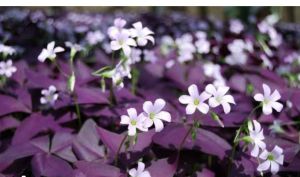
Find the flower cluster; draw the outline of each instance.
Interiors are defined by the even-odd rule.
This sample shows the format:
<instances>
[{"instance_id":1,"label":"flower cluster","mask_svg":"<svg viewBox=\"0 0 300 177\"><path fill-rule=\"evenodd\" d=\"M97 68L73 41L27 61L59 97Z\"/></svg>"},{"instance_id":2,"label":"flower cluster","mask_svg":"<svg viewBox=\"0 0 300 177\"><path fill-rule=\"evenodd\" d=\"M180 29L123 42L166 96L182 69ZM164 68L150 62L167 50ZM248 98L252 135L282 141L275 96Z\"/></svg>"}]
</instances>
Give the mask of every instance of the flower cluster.
<instances>
[{"instance_id":1,"label":"flower cluster","mask_svg":"<svg viewBox=\"0 0 300 177\"><path fill-rule=\"evenodd\" d=\"M253 148L251 152L251 156L258 158L259 158L264 162L259 162L257 169L260 172L265 171L269 169L274 174L276 174L279 170L279 165L283 165L284 157L283 153L283 149L276 145L270 153L267 149L264 141L263 141L265 138L263 134L263 130L260 124L260 123L255 120L252 120L254 121L248 123L249 137L251 145Z\"/></svg>"},{"instance_id":2,"label":"flower cluster","mask_svg":"<svg viewBox=\"0 0 300 177\"><path fill-rule=\"evenodd\" d=\"M186 110L186 114L192 114L197 110L204 114L207 114L209 110L209 106L213 108L218 107L216 106L222 105L225 114L229 113L231 109L230 104L235 104L234 98L230 95L225 94L229 91L229 87L225 86L217 86L217 87L211 84L210 84L205 87L205 91L203 91L200 95L197 86L193 84L188 89L189 95L183 95L179 97L179 102L183 104L187 104ZM205 103L206 100L208 100L209 104Z\"/></svg>"},{"instance_id":3,"label":"flower cluster","mask_svg":"<svg viewBox=\"0 0 300 177\"><path fill-rule=\"evenodd\" d=\"M136 135L136 129L143 131L148 131L149 128L154 124L156 133L157 132L159 132L164 128L163 121L170 122L171 122L171 116L169 112L161 110L165 107L166 103L164 100L159 98L155 100L154 104L150 101L148 101L144 102L143 107L143 112L139 114L137 114L137 112L135 108L131 108L127 110L128 115L122 115L121 117L121 121L120 123L124 125L128 125L128 136L132 136Z\"/></svg>"},{"instance_id":4,"label":"flower cluster","mask_svg":"<svg viewBox=\"0 0 300 177\"><path fill-rule=\"evenodd\" d=\"M248 57L248 56L246 53L246 51L251 52L253 52L253 44L249 41L244 41L240 39L236 39L229 44L228 45L228 49L231 53L230 55L226 56L225 60L226 62L227 63L231 65L242 65L246 64Z\"/></svg>"},{"instance_id":5,"label":"flower cluster","mask_svg":"<svg viewBox=\"0 0 300 177\"><path fill-rule=\"evenodd\" d=\"M141 50L133 48L138 46L143 47L147 45L149 40L153 45L155 41L153 35L154 33L147 27L143 27L142 22L137 22L132 25L134 27L129 29L125 27L127 23L124 19L120 18L114 19L114 25L108 28L108 34L111 40L110 45L112 51L116 51L121 50L121 60L116 66L110 73L108 77L112 78L113 85L120 88L124 88L123 79L125 77L131 78L131 65L140 61ZM144 56L145 61L153 62L155 60L155 56L151 53L146 50L144 52Z\"/></svg>"}]
</instances>

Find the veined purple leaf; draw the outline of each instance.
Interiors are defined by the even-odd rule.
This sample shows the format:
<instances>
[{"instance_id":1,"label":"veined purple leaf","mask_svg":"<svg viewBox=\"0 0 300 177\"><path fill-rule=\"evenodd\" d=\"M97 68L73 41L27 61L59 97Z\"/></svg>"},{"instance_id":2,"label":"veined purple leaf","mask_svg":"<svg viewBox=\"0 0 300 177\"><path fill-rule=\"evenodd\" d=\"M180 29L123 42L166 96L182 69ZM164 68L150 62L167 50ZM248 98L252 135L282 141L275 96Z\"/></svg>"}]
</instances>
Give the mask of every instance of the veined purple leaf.
<instances>
[{"instance_id":1,"label":"veined purple leaf","mask_svg":"<svg viewBox=\"0 0 300 177\"><path fill-rule=\"evenodd\" d=\"M99 144L100 138L96 130L97 125L92 119L88 119L84 124L81 129L77 136L75 138L73 142L73 148L78 156L79 156L79 158L87 161L91 161L105 157L104 156L104 147L100 145Z\"/></svg>"}]
</instances>

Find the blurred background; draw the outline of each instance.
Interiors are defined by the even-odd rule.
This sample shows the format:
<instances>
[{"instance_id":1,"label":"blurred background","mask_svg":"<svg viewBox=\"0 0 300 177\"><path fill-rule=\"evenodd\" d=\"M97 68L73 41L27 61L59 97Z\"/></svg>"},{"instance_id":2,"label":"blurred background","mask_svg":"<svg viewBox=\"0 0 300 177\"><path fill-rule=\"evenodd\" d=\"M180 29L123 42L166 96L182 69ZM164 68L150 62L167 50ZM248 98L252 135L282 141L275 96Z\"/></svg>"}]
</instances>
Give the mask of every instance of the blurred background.
<instances>
[{"instance_id":1,"label":"blurred background","mask_svg":"<svg viewBox=\"0 0 300 177\"><path fill-rule=\"evenodd\" d=\"M162 15L167 14L171 12L180 12L195 16L198 16L202 18L215 17L221 20L225 20L229 18L237 18L241 19L245 21L249 20L253 14L259 14L264 17L267 14L273 13L277 13L282 21L287 22L293 22L300 23L300 7L136 7L132 7L27 7L30 9L41 9L50 11L61 12L68 10L82 12L113 12L120 11L124 12L141 13L154 13ZM1 8L2 11L7 8Z\"/></svg>"}]
</instances>

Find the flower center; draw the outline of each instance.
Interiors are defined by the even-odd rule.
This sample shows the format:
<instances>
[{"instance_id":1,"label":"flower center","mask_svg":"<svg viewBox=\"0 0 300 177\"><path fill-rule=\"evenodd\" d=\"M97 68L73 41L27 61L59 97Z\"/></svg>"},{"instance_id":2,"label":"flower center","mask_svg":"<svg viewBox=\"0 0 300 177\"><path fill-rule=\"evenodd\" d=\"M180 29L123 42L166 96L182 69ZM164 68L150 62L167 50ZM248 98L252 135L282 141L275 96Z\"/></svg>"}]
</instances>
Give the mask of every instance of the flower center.
<instances>
[{"instance_id":1,"label":"flower center","mask_svg":"<svg viewBox=\"0 0 300 177\"><path fill-rule=\"evenodd\" d=\"M270 100L268 99L264 99L263 104L265 105L269 104Z\"/></svg>"},{"instance_id":2,"label":"flower center","mask_svg":"<svg viewBox=\"0 0 300 177\"><path fill-rule=\"evenodd\" d=\"M200 101L198 99L194 99L194 105L197 105L195 106L199 105Z\"/></svg>"},{"instance_id":3,"label":"flower center","mask_svg":"<svg viewBox=\"0 0 300 177\"><path fill-rule=\"evenodd\" d=\"M134 125L138 124L137 123L137 121L135 120L131 120L131 124Z\"/></svg>"},{"instance_id":4,"label":"flower center","mask_svg":"<svg viewBox=\"0 0 300 177\"><path fill-rule=\"evenodd\" d=\"M216 101L220 103L221 103L222 99L222 97L218 96L217 98L216 96Z\"/></svg>"},{"instance_id":5,"label":"flower center","mask_svg":"<svg viewBox=\"0 0 300 177\"><path fill-rule=\"evenodd\" d=\"M155 115L155 113L151 112L149 115L150 119L154 119Z\"/></svg>"},{"instance_id":6,"label":"flower center","mask_svg":"<svg viewBox=\"0 0 300 177\"><path fill-rule=\"evenodd\" d=\"M269 154L267 157L268 160L273 161L274 161L275 158L274 157L272 154Z\"/></svg>"}]
</instances>

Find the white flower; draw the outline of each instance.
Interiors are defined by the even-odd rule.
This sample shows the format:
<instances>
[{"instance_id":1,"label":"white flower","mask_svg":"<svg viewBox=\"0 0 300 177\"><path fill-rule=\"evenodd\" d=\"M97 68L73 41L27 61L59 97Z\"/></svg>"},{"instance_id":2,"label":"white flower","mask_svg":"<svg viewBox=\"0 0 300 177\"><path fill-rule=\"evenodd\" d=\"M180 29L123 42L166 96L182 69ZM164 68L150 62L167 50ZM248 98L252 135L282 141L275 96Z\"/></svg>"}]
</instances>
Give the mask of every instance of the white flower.
<instances>
[{"instance_id":1,"label":"white flower","mask_svg":"<svg viewBox=\"0 0 300 177\"><path fill-rule=\"evenodd\" d=\"M166 35L161 38L161 42L160 49L163 55L168 55L173 48L174 48L175 44L175 42L171 36Z\"/></svg>"},{"instance_id":2,"label":"white flower","mask_svg":"<svg viewBox=\"0 0 300 177\"><path fill-rule=\"evenodd\" d=\"M242 53L245 49L245 42L243 40L239 39L236 39L234 40L230 43L228 44L228 48L231 53Z\"/></svg>"},{"instance_id":3,"label":"white flower","mask_svg":"<svg viewBox=\"0 0 300 177\"><path fill-rule=\"evenodd\" d=\"M122 31L116 34L114 40L110 42L111 48L111 49L115 51L121 49L122 49L125 55L128 56L130 55L131 51L130 45L131 46L136 46L136 43L134 39L130 38L130 34L128 30L122 30Z\"/></svg>"},{"instance_id":4,"label":"white flower","mask_svg":"<svg viewBox=\"0 0 300 177\"><path fill-rule=\"evenodd\" d=\"M0 44L0 53L3 53L7 55L14 55L12 54L16 53L16 51L13 47L2 44Z\"/></svg>"},{"instance_id":5,"label":"white flower","mask_svg":"<svg viewBox=\"0 0 300 177\"><path fill-rule=\"evenodd\" d=\"M272 113L272 108L273 108L278 112L282 111L283 105L277 101L281 98L281 97L278 91L275 88L275 90L271 95L271 91L269 86L265 84L263 84L263 86L264 94L259 93L254 96L254 98L257 102L258 101L262 102L263 109L263 113L266 115L268 115Z\"/></svg>"},{"instance_id":6,"label":"white flower","mask_svg":"<svg viewBox=\"0 0 300 177\"><path fill-rule=\"evenodd\" d=\"M273 173L271 174L276 174L279 170L279 165L283 165L284 157L283 153L283 149L278 146L275 146L273 150L270 152L268 152L265 148L264 150L259 156L260 159L264 160L257 168L258 171L260 172L265 171L269 169Z\"/></svg>"},{"instance_id":7,"label":"white flower","mask_svg":"<svg viewBox=\"0 0 300 177\"><path fill-rule=\"evenodd\" d=\"M217 89L214 85L210 84L206 86L205 91L208 95L209 94L213 96L209 98L209 105L214 108L220 105L222 105L224 111L227 115L230 112L231 108L229 103L234 104L235 104L235 102L233 96L229 95L224 95L228 92L229 88L230 87L224 86L218 86Z\"/></svg>"},{"instance_id":8,"label":"white flower","mask_svg":"<svg viewBox=\"0 0 300 177\"><path fill-rule=\"evenodd\" d=\"M189 34L185 34L179 38L176 39L176 45L178 48L178 52L179 56L178 57L178 61L181 63L185 63L183 62L189 61L193 59L193 53L197 50L192 42L192 36Z\"/></svg>"},{"instance_id":9,"label":"white flower","mask_svg":"<svg viewBox=\"0 0 300 177\"><path fill-rule=\"evenodd\" d=\"M59 47L55 47L55 42L53 41L49 43L48 42L47 48L42 50L42 51L38 57L38 59L40 62L44 62L47 58L51 60L55 59L56 57L56 53L63 52L64 50L64 48L57 46Z\"/></svg>"},{"instance_id":10,"label":"white flower","mask_svg":"<svg viewBox=\"0 0 300 177\"><path fill-rule=\"evenodd\" d=\"M150 35L154 34L149 28L145 27L143 28L142 24L141 22L137 22L133 24L133 28L130 29L131 37L135 38L136 36L137 40L137 44L140 46L145 46L147 44L148 40L152 42L154 45L154 40L153 36Z\"/></svg>"},{"instance_id":11,"label":"white flower","mask_svg":"<svg viewBox=\"0 0 300 177\"><path fill-rule=\"evenodd\" d=\"M285 131L282 127L282 121L278 120L274 120L272 124L272 125L269 126L269 131L270 129L271 133L284 133Z\"/></svg>"},{"instance_id":12,"label":"white flower","mask_svg":"<svg viewBox=\"0 0 300 177\"><path fill-rule=\"evenodd\" d=\"M209 41L208 41L205 39L200 39L196 41L195 45L197 49L197 52L201 54L205 54L209 53L210 49L210 45Z\"/></svg>"},{"instance_id":13,"label":"white flower","mask_svg":"<svg viewBox=\"0 0 300 177\"><path fill-rule=\"evenodd\" d=\"M205 114L207 114L209 110L209 106L205 103L204 103L210 96L208 93L204 92L203 92L200 94L199 94L197 86L194 84L192 84L188 89L189 95L183 95L179 97L179 102L183 104L187 104L186 110L186 114L193 114L196 110L197 109L201 112Z\"/></svg>"},{"instance_id":14,"label":"white flower","mask_svg":"<svg viewBox=\"0 0 300 177\"><path fill-rule=\"evenodd\" d=\"M166 103L163 99L160 98L155 100L154 104L150 101L148 101L144 102L143 107L144 112L143 115L146 119L145 121L145 125L150 128L153 124L154 122L155 130L156 132L160 132L164 127L162 120L169 122L171 121L171 116L169 112L163 111L162 110L164 107Z\"/></svg>"},{"instance_id":15,"label":"white flower","mask_svg":"<svg viewBox=\"0 0 300 177\"><path fill-rule=\"evenodd\" d=\"M108 34L111 39L115 39L118 33L120 33L123 29L127 22L125 22L127 21L121 18L118 18L114 20L114 26L109 27L108 30Z\"/></svg>"},{"instance_id":16,"label":"white flower","mask_svg":"<svg viewBox=\"0 0 300 177\"><path fill-rule=\"evenodd\" d=\"M69 42L71 41L67 41L66 40L65 45L72 50L75 50L77 52L82 51L84 49L80 44Z\"/></svg>"},{"instance_id":17,"label":"white flower","mask_svg":"<svg viewBox=\"0 0 300 177\"><path fill-rule=\"evenodd\" d=\"M269 44L274 47L278 47L282 42L282 36L273 28L268 32L270 39Z\"/></svg>"},{"instance_id":18,"label":"white flower","mask_svg":"<svg viewBox=\"0 0 300 177\"><path fill-rule=\"evenodd\" d=\"M51 106L53 106L58 98L58 94L56 92L57 90L55 86L51 85L48 89L43 89L41 92L42 96L43 95L40 99L40 103L43 104L47 104Z\"/></svg>"},{"instance_id":19,"label":"white flower","mask_svg":"<svg viewBox=\"0 0 300 177\"><path fill-rule=\"evenodd\" d=\"M201 31L197 31L195 34L195 35L197 38L197 39L201 40L202 39L206 39L207 38L207 34L205 32Z\"/></svg>"},{"instance_id":20,"label":"white flower","mask_svg":"<svg viewBox=\"0 0 300 177\"><path fill-rule=\"evenodd\" d=\"M130 55L128 59L129 64L133 64L137 63L141 61L141 57L142 51L139 49L137 49L133 48Z\"/></svg>"},{"instance_id":21,"label":"white flower","mask_svg":"<svg viewBox=\"0 0 300 177\"><path fill-rule=\"evenodd\" d=\"M230 65L242 65L246 64L248 57L246 53L242 52L243 53L232 53L232 54L225 57L226 64L227 62Z\"/></svg>"},{"instance_id":22,"label":"white flower","mask_svg":"<svg viewBox=\"0 0 300 177\"><path fill-rule=\"evenodd\" d=\"M212 63L213 62L206 62L208 63L204 63L203 66L204 73L206 76L215 78L220 77L221 73L221 69L220 65Z\"/></svg>"},{"instance_id":23,"label":"white flower","mask_svg":"<svg viewBox=\"0 0 300 177\"><path fill-rule=\"evenodd\" d=\"M13 65L12 60L8 60L7 62L3 61L0 62L0 75L3 75L7 77L8 78L12 76L12 74L16 72L17 70L18 69L14 66Z\"/></svg>"},{"instance_id":24,"label":"white flower","mask_svg":"<svg viewBox=\"0 0 300 177\"><path fill-rule=\"evenodd\" d=\"M204 64L203 65L204 74L209 77L211 77L215 79L213 83L214 83L215 86L225 86L226 84L225 85L225 80L222 75L221 73L221 69L220 65L212 63L213 62L208 62Z\"/></svg>"},{"instance_id":25,"label":"white flower","mask_svg":"<svg viewBox=\"0 0 300 177\"><path fill-rule=\"evenodd\" d=\"M229 27L230 32L237 34L239 34L243 31L244 27L244 26L241 22L241 21L237 19L232 19L234 20L230 20Z\"/></svg>"},{"instance_id":26,"label":"white flower","mask_svg":"<svg viewBox=\"0 0 300 177\"><path fill-rule=\"evenodd\" d=\"M86 34L86 39L89 45L96 45L96 44L101 42L103 41L105 37L103 33L101 31L97 30L98 31L92 31L88 32L87 36Z\"/></svg>"},{"instance_id":27,"label":"white flower","mask_svg":"<svg viewBox=\"0 0 300 177\"><path fill-rule=\"evenodd\" d=\"M146 170L145 169L145 164L142 162L138 162L138 166L136 170L135 168L129 170L129 173L130 177L151 177L150 173Z\"/></svg>"},{"instance_id":28,"label":"white flower","mask_svg":"<svg viewBox=\"0 0 300 177\"><path fill-rule=\"evenodd\" d=\"M158 59L156 56L154 51L150 50L145 50L143 51L144 55L144 60L151 63L155 63Z\"/></svg>"},{"instance_id":29,"label":"white flower","mask_svg":"<svg viewBox=\"0 0 300 177\"><path fill-rule=\"evenodd\" d=\"M266 147L266 144L262 141L264 140L263 129L261 127L260 123L255 120L252 121L252 122L248 123L249 137L250 135L252 145L254 146L251 152L251 156L256 157L258 157L259 153L259 149L260 147L263 151ZM253 122L253 124L251 123Z\"/></svg>"},{"instance_id":30,"label":"white flower","mask_svg":"<svg viewBox=\"0 0 300 177\"><path fill-rule=\"evenodd\" d=\"M113 83L114 86L119 86L117 87L122 88L124 87L123 78L126 77L131 78L131 68L129 63L127 62L125 62L125 63L121 61L122 62L119 62L116 66L114 70L112 70L112 76L111 76Z\"/></svg>"},{"instance_id":31,"label":"white flower","mask_svg":"<svg viewBox=\"0 0 300 177\"><path fill-rule=\"evenodd\" d=\"M138 129L142 131L147 131L149 130L145 127L144 122L145 118L141 115L143 114L137 115L137 112L135 108L129 108L128 110L127 108L128 117L127 115L123 115L121 116L121 120L120 124L127 125L128 125L128 135L130 136L134 136L136 133L136 129Z\"/></svg>"}]
</instances>

